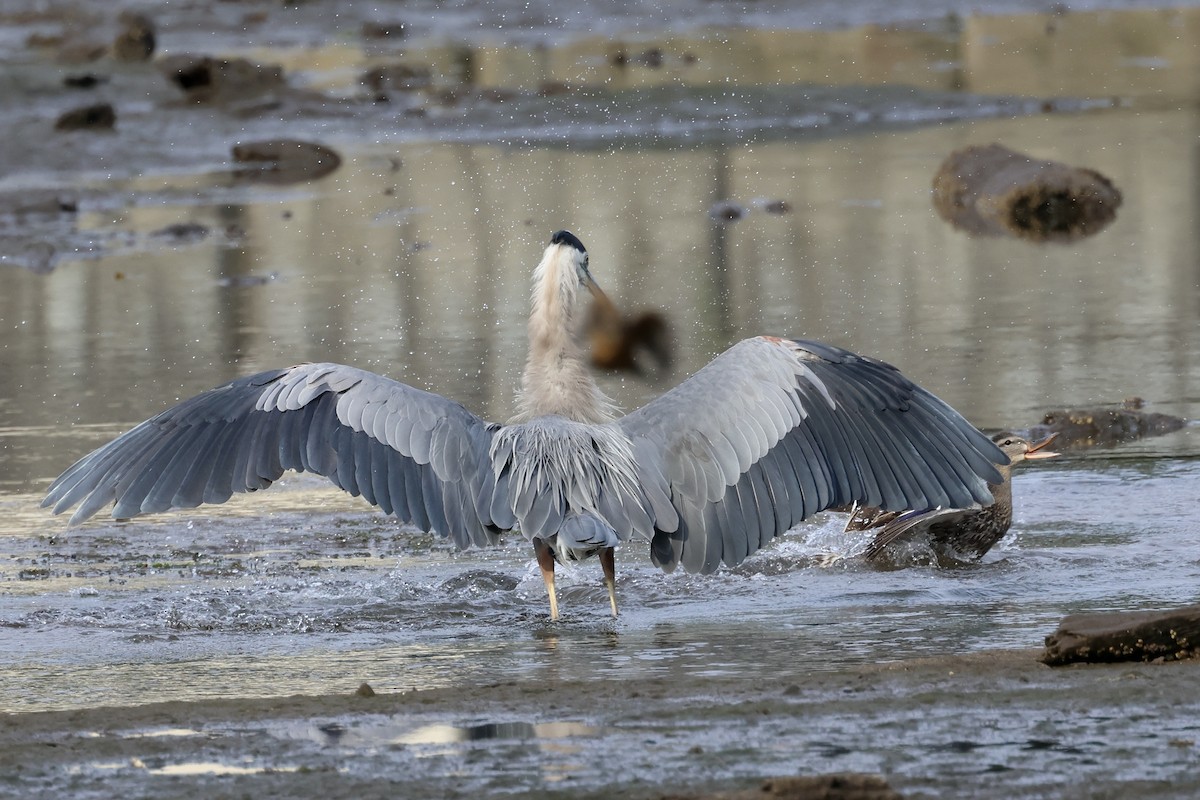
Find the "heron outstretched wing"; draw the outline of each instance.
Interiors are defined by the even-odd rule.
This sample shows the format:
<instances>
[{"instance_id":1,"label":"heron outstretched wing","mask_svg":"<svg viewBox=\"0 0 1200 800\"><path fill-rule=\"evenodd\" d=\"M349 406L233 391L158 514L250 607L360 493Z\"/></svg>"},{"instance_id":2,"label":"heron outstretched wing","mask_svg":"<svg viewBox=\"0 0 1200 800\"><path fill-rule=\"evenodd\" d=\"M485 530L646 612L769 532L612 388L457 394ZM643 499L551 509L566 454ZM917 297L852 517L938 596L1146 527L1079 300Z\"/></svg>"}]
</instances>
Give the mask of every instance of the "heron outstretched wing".
<instances>
[{"instance_id":1,"label":"heron outstretched wing","mask_svg":"<svg viewBox=\"0 0 1200 800\"><path fill-rule=\"evenodd\" d=\"M992 501L987 483L1001 480L994 464L1008 463L1005 454L945 403L911 382L889 364L817 342L760 337L741 341L672 390L622 419L619 424L631 438L648 496L668 496L676 514L657 510L652 559L666 570L681 562L689 572L710 573L723 562L731 567L808 516L827 508L856 502L892 510L960 507Z\"/></svg>"},{"instance_id":2,"label":"heron outstretched wing","mask_svg":"<svg viewBox=\"0 0 1200 800\"><path fill-rule=\"evenodd\" d=\"M336 364L305 364L240 378L180 403L136 427L78 461L52 484L42 504L59 513L79 504L70 521L80 523L112 501L115 519L227 501L233 493L264 489L289 469L324 475L341 488L426 531L453 537L459 545L488 543L515 520L493 518L492 493L496 487L487 452L497 426L485 422L458 403L363 370Z\"/></svg>"}]
</instances>

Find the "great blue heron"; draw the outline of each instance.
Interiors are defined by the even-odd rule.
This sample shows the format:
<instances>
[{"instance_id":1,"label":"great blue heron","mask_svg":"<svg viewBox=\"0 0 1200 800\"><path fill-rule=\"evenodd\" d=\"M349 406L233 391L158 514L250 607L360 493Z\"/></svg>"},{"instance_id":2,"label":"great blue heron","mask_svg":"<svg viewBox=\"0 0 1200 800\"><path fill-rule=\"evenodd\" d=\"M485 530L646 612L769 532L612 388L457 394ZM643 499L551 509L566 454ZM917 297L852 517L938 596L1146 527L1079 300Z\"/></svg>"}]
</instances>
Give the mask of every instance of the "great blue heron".
<instances>
[{"instance_id":1,"label":"great blue heron","mask_svg":"<svg viewBox=\"0 0 1200 800\"><path fill-rule=\"evenodd\" d=\"M877 533L862 555L869 559L877 559L892 543L916 536L925 536L938 553L957 558L979 559L1001 540L1011 526L1013 513L1011 473L1013 467L1026 460L1050 458L1060 454L1044 449L1058 437L1055 433L1035 444L1010 432L1001 432L991 438L1009 458L1009 464L1000 466L1001 482L988 484L994 500L990 505L965 508L952 507L910 510L900 513L873 508L856 508L846 526L847 531L877 529Z\"/></svg>"},{"instance_id":2,"label":"great blue heron","mask_svg":"<svg viewBox=\"0 0 1200 800\"><path fill-rule=\"evenodd\" d=\"M652 562L668 572L680 564L691 573L711 573L722 563L733 566L805 518L826 508L855 502L894 510L991 502L987 484L999 482L1003 453L948 405L912 383L889 364L822 343L763 336L740 341L679 386L623 418L591 378L577 336L583 289L599 295L584 246L571 232L555 232L534 273L528 356L515 420L503 425L486 422L456 402L353 367L328 363L308 364L242 377L171 407L81 459L53 482L43 503L58 513L79 504L70 521L80 523L112 501L114 519L226 501L233 493L264 489L289 469L315 472L407 523L452 539L461 547L494 543L501 532L517 527L532 543L546 584L552 619L558 619L554 561L599 555L613 615L616 611L614 547L635 537L649 542Z\"/></svg>"}]
</instances>

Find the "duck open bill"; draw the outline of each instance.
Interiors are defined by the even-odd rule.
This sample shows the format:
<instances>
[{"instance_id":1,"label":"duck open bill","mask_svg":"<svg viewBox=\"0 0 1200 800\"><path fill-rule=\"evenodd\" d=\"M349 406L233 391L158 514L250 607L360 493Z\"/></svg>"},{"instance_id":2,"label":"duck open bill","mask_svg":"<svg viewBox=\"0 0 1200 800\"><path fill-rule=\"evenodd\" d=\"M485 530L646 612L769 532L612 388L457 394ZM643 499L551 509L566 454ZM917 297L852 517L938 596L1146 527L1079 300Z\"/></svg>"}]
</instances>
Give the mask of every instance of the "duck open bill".
<instances>
[{"instance_id":1,"label":"duck open bill","mask_svg":"<svg viewBox=\"0 0 1200 800\"><path fill-rule=\"evenodd\" d=\"M1049 437L1034 445L1032 445L1025 455L1025 459L1051 458L1061 454L1053 451L1044 451L1041 449L1052 443L1058 437L1058 433L1052 433Z\"/></svg>"}]
</instances>

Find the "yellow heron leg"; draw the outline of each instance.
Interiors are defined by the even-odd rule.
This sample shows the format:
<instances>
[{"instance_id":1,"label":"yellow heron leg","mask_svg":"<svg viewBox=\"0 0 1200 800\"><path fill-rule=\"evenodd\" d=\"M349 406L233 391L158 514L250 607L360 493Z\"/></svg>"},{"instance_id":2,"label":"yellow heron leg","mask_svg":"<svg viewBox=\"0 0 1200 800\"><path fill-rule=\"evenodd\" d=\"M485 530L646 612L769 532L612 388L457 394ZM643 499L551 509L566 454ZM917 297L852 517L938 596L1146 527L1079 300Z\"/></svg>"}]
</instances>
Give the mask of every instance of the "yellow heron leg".
<instances>
[{"instance_id":1,"label":"yellow heron leg","mask_svg":"<svg viewBox=\"0 0 1200 800\"><path fill-rule=\"evenodd\" d=\"M599 560L601 564L604 576L604 583L607 589L610 602L611 611L614 618L618 616L616 599L615 594L615 549L611 547L602 549L599 553Z\"/></svg>"},{"instance_id":2,"label":"yellow heron leg","mask_svg":"<svg viewBox=\"0 0 1200 800\"><path fill-rule=\"evenodd\" d=\"M533 542L537 559L547 590L550 608L551 620L556 622L559 618L554 577L555 561L552 549L541 538L535 538Z\"/></svg>"}]
</instances>

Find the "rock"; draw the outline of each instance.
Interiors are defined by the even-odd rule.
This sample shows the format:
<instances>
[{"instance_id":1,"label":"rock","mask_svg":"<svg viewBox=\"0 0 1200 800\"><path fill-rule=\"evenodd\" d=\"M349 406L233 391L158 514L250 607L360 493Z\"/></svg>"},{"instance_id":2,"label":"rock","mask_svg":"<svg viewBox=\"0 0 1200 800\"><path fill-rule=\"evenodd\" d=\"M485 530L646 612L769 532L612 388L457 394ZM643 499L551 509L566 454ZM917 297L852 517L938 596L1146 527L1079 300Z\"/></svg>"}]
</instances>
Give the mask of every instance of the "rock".
<instances>
[{"instance_id":1,"label":"rock","mask_svg":"<svg viewBox=\"0 0 1200 800\"><path fill-rule=\"evenodd\" d=\"M373 92L400 91L412 91L428 88L432 83L432 72L430 68L425 66L416 66L400 63L376 67L362 75L360 82Z\"/></svg>"},{"instance_id":2,"label":"rock","mask_svg":"<svg viewBox=\"0 0 1200 800\"><path fill-rule=\"evenodd\" d=\"M1042 662L1052 666L1081 662L1087 663L1133 661L1176 660L1200 657L1200 604L1167 611L1082 614L1065 617L1055 632L1046 637Z\"/></svg>"},{"instance_id":3,"label":"rock","mask_svg":"<svg viewBox=\"0 0 1200 800\"><path fill-rule=\"evenodd\" d=\"M388 22L368 21L363 23L361 30L361 34L364 39L400 39L407 35L407 26L401 21Z\"/></svg>"},{"instance_id":4,"label":"rock","mask_svg":"<svg viewBox=\"0 0 1200 800\"><path fill-rule=\"evenodd\" d=\"M537 87L536 94L540 97L555 97L567 95L577 92L577 88L571 84L557 81L544 81Z\"/></svg>"},{"instance_id":5,"label":"rock","mask_svg":"<svg viewBox=\"0 0 1200 800\"><path fill-rule=\"evenodd\" d=\"M96 61L104 57L109 48L105 43L85 38L83 39L70 39L62 41L56 53L56 61L65 64L82 64Z\"/></svg>"},{"instance_id":6,"label":"rock","mask_svg":"<svg viewBox=\"0 0 1200 800\"><path fill-rule=\"evenodd\" d=\"M711 206L708 213L712 219L722 222L731 222L739 220L745 217L748 212L745 206L735 202L726 200L727 201L720 201Z\"/></svg>"},{"instance_id":7,"label":"rock","mask_svg":"<svg viewBox=\"0 0 1200 800\"><path fill-rule=\"evenodd\" d=\"M174 245L195 243L203 240L209 236L211 230L203 224L192 222L182 222L171 224L151 232L149 236L155 239L167 240Z\"/></svg>"},{"instance_id":8,"label":"rock","mask_svg":"<svg viewBox=\"0 0 1200 800\"><path fill-rule=\"evenodd\" d=\"M78 213L79 197L72 192L56 189L26 189L28 190L0 192L0 221L9 216L19 219L26 216L55 216Z\"/></svg>"},{"instance_id":9,"label":"rock","mask_svg":"<svg viewBox=\"0 0 1200 800\"><path fill-rule=\"evenodd\" d=\"M341 164L340 156L330 148L317 144L295 140L280 139L244 143L232 147L232 157L237 162L254 166L237 172L238 177L267 183L284 184L320 178L334 171Z\"/></svg>"},{"instance_id":10,"label":"rock","mask_svg":"<svg viewBox=\"0 0 1200 800\"><path fill-rule=\"evenodd\" d=\"M18 266L37 274L48 274L55 269L58 254L55 247L51 243L18 236L8 236L0 233L0 265Z\"/></svg>"},{"instance_id":11,"label":"rock","mask_svg":"<svg viewBox=\"0 0 1200 800\"><path fill-rule=\"evenodd\" d=\"M933 204L940 216L953 225L971 234L1006 235L1037 242L1067 242L1094 234L1112 222L1121 203L1121 194L1107 177L1093 170L1033 158L997 144L964 148L951 154L940 167L933 181Z\"/></svg>"},{"instance_id":12,"label":"rock","mask_svg":"<svg viewBox=\"0 0 1200 800\"><path fill-rule=\"evenodd\" d=\"M156 42L154 25L148 17L140 13L125 11L118 17L122 27L112 43L112 55L116 60L128 62L137 62L149 60L155 50Z\"/></svg>"},{"instance_id":13,"label":"rock","mask_svg":"<svg viewBox=\"0 0 1200 800\"><path fill-rule=\"evenodd\" d=\"M266 274L252 274L236 276L231 275L223 276L217 279L217 285L224 288L235 287L248 287L265 285L280 279L281 275L276 270Z\"/></svg>"},{"instance_id":14,"label":"rock","mask_svg":"<svg viewBox=\"0 0 1200 800\"><path fill-rule=\"evenodd\" d=\"M113 130L116 119L115 111L110 103L99 103L69 110L60 115L55 124L55 130L62 131L87 130Z\"/></svg>"},{"instance_id":15,"label":"rock","mask_svg":"<svg viewBox=\"0 0 1200 800\"><path fill-rule=\"evenodd\" d=\"M781 199L760 199L755 202L755 206L768 213L773 214L786 214L791 212L792 208L791 204L787 200Z\"/></svg>"},{"instance_id":16,"label":"rock","mask_svg":"<svg viewBox=\"0 0 1200 800\"><path fill-rule=\"evenodd\" d=\"M612 66L623 67L633 64L653 69L661 68L664 64L666 59L664 51L657 47L652 47L632 55L626 50L624 46L620 46L617 50L609 55L608 61Z\"/></svg>"},{"instance_id":17,"label":"rock","mask_svg":"<svg viewBox=\"0 0 1200 800\"><path fill-rule=\"evenodd\" d=\"M68 88L81 89L88 90L108 81L108 77L98 75L91 73L83 73L64 76L62 81L64 86Z\"/></svg>"},{"instance_id":18,"label":"rock","mask_svg":"<svg viewBox=\"0 0 1200 800\"><path fill-rule=\"evenodd\" d=\"M1030 427L1031 438L1042 438L1052 433L1057 433L1056 446L1064 449L1073 448L1077 449L1098 446L1109 447L1143 438L1162 435L1181 429L1188 424L1187 420L1179 417L1141 410L1145 402L1139 398L1130 398L1119 408L1056 409L1046 412L1041 423Z\"/></svg>"},{"instance_id":19,"label":"rock","mask_svg":"<svg viewBox=\"0 0 1200 800\"><path fill-rule=\"evenodd\" d=\"M256 99L286 88L282 67L275 65L261 65L240 58L224 59L186 54L181 54L161 59L159 68L166 78L184 92L190 102L229 105Z\"/></svg>"}]
</instances>

